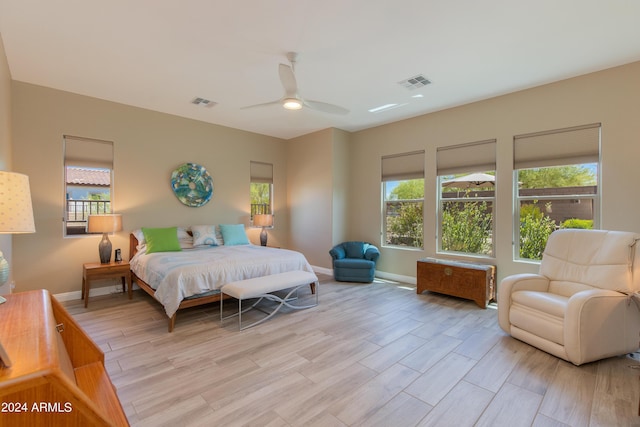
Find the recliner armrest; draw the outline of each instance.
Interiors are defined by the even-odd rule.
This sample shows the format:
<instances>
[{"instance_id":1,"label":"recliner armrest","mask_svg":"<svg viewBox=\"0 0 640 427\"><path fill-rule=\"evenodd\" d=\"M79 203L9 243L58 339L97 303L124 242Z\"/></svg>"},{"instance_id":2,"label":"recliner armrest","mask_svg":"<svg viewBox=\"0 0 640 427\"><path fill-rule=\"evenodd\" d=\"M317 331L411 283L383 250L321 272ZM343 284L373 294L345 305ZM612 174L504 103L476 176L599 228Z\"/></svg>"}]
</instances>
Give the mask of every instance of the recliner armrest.
<instances>
[{"instance_id":1,"label":"recliner armrest","mask_svg":"<svg viewBox=\"0 0 640 427\"><path fill-rule=\"evenodd\" d=\"M509 319L509 312L511 304L511 294L516 291L525 290L544 292L548 290L549 286L549 279L543 275L528 273L506 276L500 283L497 289L498 319L500 327L507 333L511 334L511 327Z\"/></svg>"},{"instance_id":2,"label":"recliner armrest","mask_svg":"<svg viewBox=\"0 0 640 427\"><path fill-rule=\"evenodd\" d=\"M342 245L336 245L336 246L332 248L329 252L329 253L333 260L341 259L345 258L346 254L344 249Z\"/></svg>"},{"instance_id":3,"label":"recliner armrest","mask_svg":"<svg viewBox=\"0 0 640 427\"><path fill-rule=\"evenodd\" d=\"M364 257L365 259L370 260L376 263L380 255L380 253L377 247L369 244L366 250L365 249Z\"/></svg>"},{"instance_id":4,"label":"recliner armrest","mask_svg":"<svg viewBox=\"0 0 640 427\"><path fill-rule=\"evenodd\" d=\"M569 298L565 316L564 339L564 347L570 361L577 365L606 357L636 350L638 346L634 344L633 348L625 348L625 344L629 342L637 343L639 311L635 303L631 301L629 296L615 291L594 288L589 290L578 292ZM585 339L588 335L589 339Z\"/></svg>"}]
</instances>

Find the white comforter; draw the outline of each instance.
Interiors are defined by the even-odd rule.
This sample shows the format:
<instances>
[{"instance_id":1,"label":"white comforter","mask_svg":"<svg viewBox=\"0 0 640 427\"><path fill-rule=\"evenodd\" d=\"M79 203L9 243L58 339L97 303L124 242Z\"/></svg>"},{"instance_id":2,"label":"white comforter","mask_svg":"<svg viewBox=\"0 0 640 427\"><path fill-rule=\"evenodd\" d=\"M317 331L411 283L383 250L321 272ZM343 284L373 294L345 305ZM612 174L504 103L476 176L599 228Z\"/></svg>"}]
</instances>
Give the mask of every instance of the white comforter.
<instances>
[{"instance_id":1,"label":"white comforter","mask_svg":"<svg viewBox=\"0 0 640 427\"><path fill-rule=\"evenodd\" d=\"M303 254L294 251L251 245L240 245L238 246L220 246L189 249L178 252L167 252L147 254L139 251L130 262L131 270L142 280L155 289L155 298L162 303L168 316L173 316L182 300L188 297L221 288L225 283L289 271L298 270L314 272Z\"/></svg>"}]
</instances>

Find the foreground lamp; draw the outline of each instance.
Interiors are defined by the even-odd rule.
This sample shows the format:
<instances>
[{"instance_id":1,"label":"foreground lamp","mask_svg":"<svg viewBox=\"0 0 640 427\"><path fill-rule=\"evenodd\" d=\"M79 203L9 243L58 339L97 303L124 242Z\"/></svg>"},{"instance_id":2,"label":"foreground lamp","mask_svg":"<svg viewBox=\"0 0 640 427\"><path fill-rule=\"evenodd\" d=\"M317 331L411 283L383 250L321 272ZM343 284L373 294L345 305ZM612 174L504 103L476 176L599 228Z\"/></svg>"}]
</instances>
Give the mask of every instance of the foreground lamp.
<instances>
[{"instance_id":1,"label":"foreground lamp","mask_svg":"<svg viewBox=\"0 0 640 427\"><path fill-rule=\"evenodd\" d=\"M14 172L0 171L0 234L12 234L35 233L35 228L32 204L28 176ZM9 264L0 251L0 286L5 284L9 277L10 269Z\"/></svg>"},{"instance_id":2,"label":"foreground lamp","mask_svg":"<svg viewBox=\"0 0 640 427\"><path fill-rule=\"evenodd\" d=\"M262 230L260 234L260 238L261 246L267 246L267 236L266 227L273 227L273 214L255 214L253 217L253 227L262 227Z\"/></svg>"},{"instance_id":3,"label":"foreground lamp","mask_svg":"<svg viewBox=\"0 0 640 427\"><path fill-rule=\"evenodd\" d=\"M89 215L87 223L87 233L103 233L102 239L99 244L99 251L100 261L103 265L109 263L111 258L112 245L107 234L123 230L122 229L122 218L120 214L106 214L102 215Z\"/></svg>"}]
</instances>

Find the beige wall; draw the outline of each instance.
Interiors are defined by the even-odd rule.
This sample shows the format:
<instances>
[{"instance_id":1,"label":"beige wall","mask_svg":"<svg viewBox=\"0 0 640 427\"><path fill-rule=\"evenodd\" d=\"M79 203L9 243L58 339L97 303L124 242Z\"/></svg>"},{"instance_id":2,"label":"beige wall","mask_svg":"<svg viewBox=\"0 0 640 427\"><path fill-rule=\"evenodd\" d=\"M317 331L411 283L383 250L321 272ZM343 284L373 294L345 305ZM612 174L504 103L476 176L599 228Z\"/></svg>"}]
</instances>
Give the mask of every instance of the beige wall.
<instances>
[{"instance_id":1,"label":"beige wall","mask_svg":"<svg viewBox=\"0 0 640 427\"><path fill-rule=\"evenodd\" d=\"M270 244L285 245L288 240L286 194L286 142L280 139L214 125L14 81L12 87L13 138L14 168L30 176L34 213L37 233L14 237L14 258L16 291L46 287L54 293L60 293L81 290L82 263L98 261L97 248L100 236L63 238L63 135L67 134L110 141L114 141L114 211L123 214L124 231L110 238L114 248L122 248L124 257L128 256L128 231L143 226L160 226L231 223L248 223L249 207L250 160L273 163L274 167L274 208L278 221L275 228L269 231ZM191 208L179 203L169 185L171 171L184 162L194 162L205 166L214 180L213 199L203 207ZM254 244L259 241L259 229L249 229L248 233Z\"/></svg>"},{"instance_id":2,"label":"beige wall","mask_svg":"<svg viewBox=\"0 0 640 427\"><path fill-rule=\"evenodd\" d=\"M381 219L379 214L366 215L366 212L379 212L381 208L380 173L380 158L385 155L426 149L425 214L425 251L417 251L383 248L378 269L386 272L415 277L415 261L420 258L435 255L436 205L436 184L435 159L437 147L497 138L497 160L496 259L499 277L518 272L537 270L537 265L512 262L512 155L512 140L514 135L599 122L602 122L602 229L640 231L640 221L637 214L640 209L640 198L632 196L639 191L638 160L640 156L640 62L611 69L503 96L354 133L352 137L352 147L351 172L350 236L380 242Z\"/></svg>"},{"instance_id":3,"label":"beige wall","mask_svg":"<svg viewBox=\"0 0 640 427\"><path fill-rule=\"evenodd\" d=\"M114 208L124 215L124 231L111 238L115 246L128 251L128 231L138 227L243 222L248 223L249 160L274 163L274 201L277 226L269 232L269 244L300 250L314 266L331 267L328 251L336 242L353 239L380 243L380 157L385 155L424 149L426 153L425 251L382 248L379 270L396 275L415 277L415 260L435 254L435 202L436 196L435 155L436 147L495 138L497 142L496 260L499 276L526 271L536 271L537 265L512 262L512 135L597 122L602 122L602 228L640 231L636 212L640 210L640 198L628 197L638 191L637 160L640 156L640 124L636 118L640 107L640 62L354 133L328 129L287 141L13 81L8 91L9 78L4 55L0 61L0 84L4 84L0 103L0 120L10 120L11 137L0 133L0 161L5 161L13 149L13 169L30 175L37 233L13 237L14 272L18 290L45 287L56 293L80 290L81 263L97 260L98 236L83 238L62 238L62 218L63 204L62 135L66 134L115 141ZM188 208L177 201L169 187L169 175L176 166L189 160L205 165L215 180L213 201L201 208ZM249 229L251 240L257 243L259 230Z\"/></svg>"},{"instance_id":4,"label":"beige wall","mask_svg":"<svg viewBox=\"0 0 640 427\"><path fill-rule=\"evenodd\" d=\"M11 155L11 77L8 65L1 35L0 36L0 170L8 171L12 170ZM0 234L0 250L11 266L12 263L12 236L8 235ZM0 286L0 294L5 294L10 292L10 283L12 279L11 276L8 281L4 286Z\"/></svg>"},{"instance_id":5,"label":"beige wall","mask_svg":"<svg viewBox=\"0 0 640 427\"><path fill-rule=\"evenodd\" d=\"M332 208L332 246L341 242L348 240L349 236L347 218L348 220L349 196L350 168L351 155L350 154L350 142L351 134L347 132L337 129L333 129L332 156L333 171L332 178L333 189Z\"/></svg>"},{"instance_id":6,"label":"beige wall","mask_svg":"<svg viewBox=\"0 0 640 427\"><path fill-rule=\"evenodd\" d=\"M288 141L288 201L291 219L290 238L291 248L303 252L311 264L322 267L329 267L328 251L331 246L333 225L332 215L333 209L333 129L327 129L297 138Z\"/></svg>"}]
</instances>

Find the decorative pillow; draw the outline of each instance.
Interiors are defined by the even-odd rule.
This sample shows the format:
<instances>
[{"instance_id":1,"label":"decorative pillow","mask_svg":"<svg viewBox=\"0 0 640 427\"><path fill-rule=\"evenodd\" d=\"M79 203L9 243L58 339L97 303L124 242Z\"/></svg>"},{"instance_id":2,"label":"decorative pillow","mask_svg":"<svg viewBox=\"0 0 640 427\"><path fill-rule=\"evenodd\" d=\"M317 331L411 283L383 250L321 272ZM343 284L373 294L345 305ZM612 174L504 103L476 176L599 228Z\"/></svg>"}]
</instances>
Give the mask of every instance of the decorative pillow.
<instances>
[{"instance_id":1,"label":"decorative pillow","mask_svg":"<svg viewBox=\"0 0 640 427\"><path fill-rule=\"evenodd\" d=\"M196 225L191 227L192 232L193 236L193 246L218 246L219 244L216 235L216 227L213 225Z\"/></svg>"},{"instance_id":2,"label":"decorative pillow","mask_svg":"<svg viewBox=\"0 0 640 427\"><path fill-rule=\"evenodd\" d=\"M243 224L236 224L230 225L226 224L222 224L219 226L221 231L225 246L242 245L246 245L250 244L249 240L246 234L245 228Z\"/></svg>"},{"instance_id":3,"label":"decorative pillow","mask_svg":"<svg viewBox=\"0 0 640 427\"><path fill-rule=\"evenodd\" d=\"M180 251L182 250L178 239L177 227L159 228L143 228L142 229L146 243L146 253Z\"/></svg>"},{"instance_id":4,"label":"decorative pillow","mask_svg":"<svg viewBox=\"0 0 640 427\"><path fill-rule=\"evenodd\" d=\"M193 240L194 240L191 234L189 234L189 227L177 227L177 233L179 244L182 249L191 249L194 247Z\"/></svg>"},{"instance_id":5,"label":"decorative pillow","mask_svg":"<svg viewBox=\"0 0 640 427\"><path fill-rule=\"evenodd\" d=\"M181 247L184 249L193 247L193 237L189 233L188 228L182 227L177 227L177 236ZM138 242L137 250L140 251L144 248L146 250L146 240L142 229L137 229L131 232L136 238Z\"/></svg>"},{"instance_id":6,"label":"decorative pillow","mask_svg":"<svg viewBox=\"0 0 640 427\"><path fill-rule=\"evenodd\" d=\"M216 238L217 240L219 245L224 245L224 240L219 226L216 226L215 231Z\"/></svg>"},{"instance_id":7,"label":"decorative pillow","mask_svg":"<svg viewBox=\"0 0 640 427\"><path fill-rule=\"evenodd\" d=\"M143 246L146 245L146 240L145 242L144 234L142 231L142 229L137 229L133 231L132 231L138 242L138 249Z\"/></svg>"}]
</instances>

